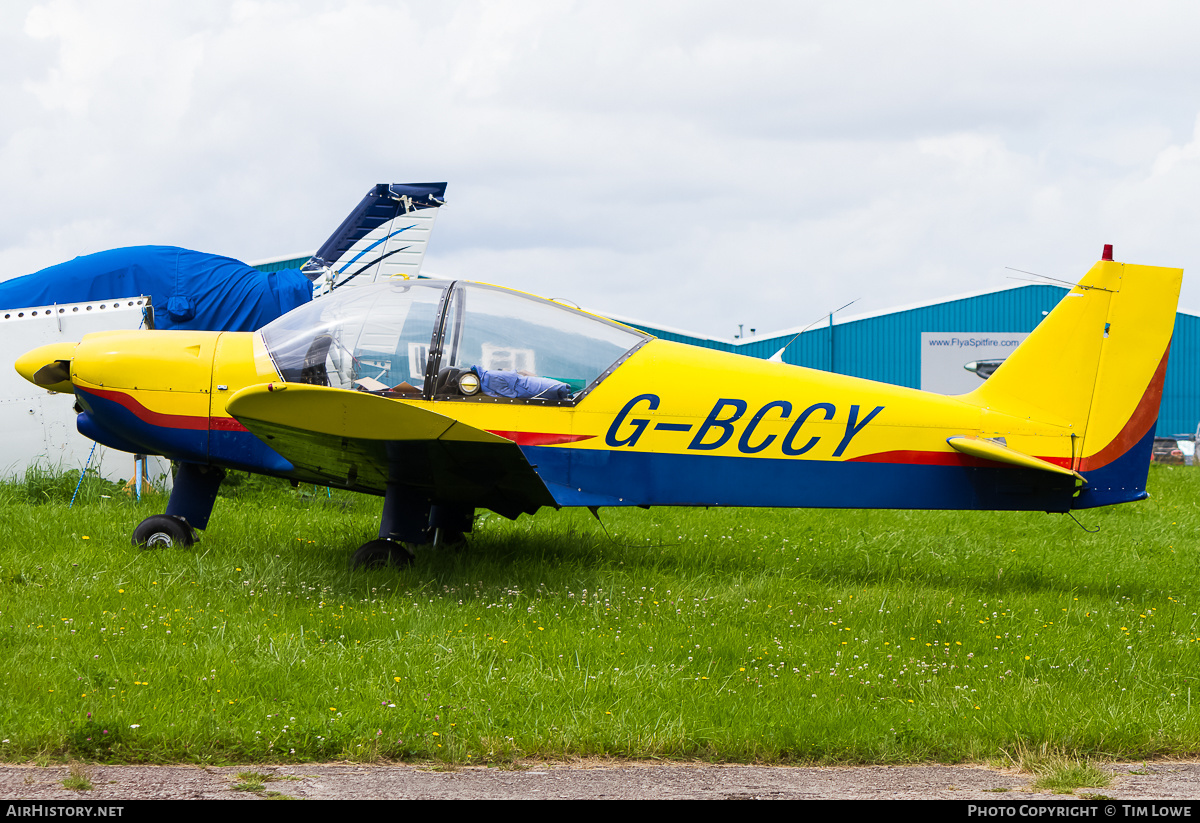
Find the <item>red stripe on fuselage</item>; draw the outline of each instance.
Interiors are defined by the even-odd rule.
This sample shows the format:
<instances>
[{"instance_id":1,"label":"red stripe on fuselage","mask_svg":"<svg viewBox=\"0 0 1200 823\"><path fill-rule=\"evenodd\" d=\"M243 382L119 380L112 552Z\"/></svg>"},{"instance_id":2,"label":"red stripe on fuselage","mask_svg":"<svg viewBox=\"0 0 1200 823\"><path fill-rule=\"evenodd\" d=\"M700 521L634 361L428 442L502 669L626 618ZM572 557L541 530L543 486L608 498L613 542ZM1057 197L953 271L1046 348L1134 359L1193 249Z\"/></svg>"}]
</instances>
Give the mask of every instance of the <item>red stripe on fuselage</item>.
<instances>
[{"instance_id":1,"label":"red stripe on fuselage","mask_svg":"<svg viewBox=\"0 0 1200 823\"><path fill-rule=\"evenodd\" d=\"M489 432L512 441L519 445L538 446L556 445L581 441L595 437L595 435L582 435L511 431L489 430Z\"/></svg>"},{"instance_id":2,"label":"red stripe on fuselage","mask_svg":"<svg viewBox=\"0 0 1200 823\"><path fill-rule=\"evenodd\" d=\"M227 418L211 417L207 419L209 423L208 427L210 431L223 431L248 432L248 429L237 420L233 418Z\"/></svg>"},{"instance_id":3,"label":"red stripe on fuselage","mask_svg":"<svg viewBox=\"0 0 1200 823\"><path fill-rule=\"evenodd\" d=\"M1123 455L1143 438L1156 423L1164 384L1170 346L1169 343L1157 368L1131 417L1109 444L1091 456L1082 458L1076 470L1082 472L1093 471L1109 464ZM938 465L972 467L996 466L997 462L970 456L956 452L940 452L913 450L895 450L851 458L848 462L894 463L921 465ZM1055 465L1071 468L1072 459L1063 457L1046 457L1038 458Z\"/></svg>"},{"instance_id":4,"label":"red stripe on fuselage","mask_svg":"<svg viewBox=\"0 0 1200 823\"><path fill-rule=\"evenodd\" d=\"M994 466L995 462L953 451L949 452L940 452L913 450L895 450L884 452L864 455L847 460L846 462L894 463L920 465L935 465L969 467Z\"/></svg>"},{"instance_id":5,"label":"red stripe on fuselage","mask_svg":"<svg viewBox=\"0 0 1200 823\"><path fill-rule=\"evenodd\" d=\"M158 427L191 430L248 431L237 419L200 416L171 414L154 411L146 407L132 396L120 391L88 387L85 391L111 401L125 408L143 422Z\"/></svg>"}]
</instances>

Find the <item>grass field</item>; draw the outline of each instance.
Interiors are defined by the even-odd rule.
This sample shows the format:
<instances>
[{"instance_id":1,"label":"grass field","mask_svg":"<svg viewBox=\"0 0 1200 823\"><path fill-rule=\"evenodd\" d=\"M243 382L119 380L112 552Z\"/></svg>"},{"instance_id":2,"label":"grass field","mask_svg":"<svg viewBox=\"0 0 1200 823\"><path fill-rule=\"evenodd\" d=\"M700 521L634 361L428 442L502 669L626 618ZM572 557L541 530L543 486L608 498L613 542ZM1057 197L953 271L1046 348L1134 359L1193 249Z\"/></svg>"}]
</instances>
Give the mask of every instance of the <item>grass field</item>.
<instances>
[{"instance_id":1,"label":"grass field","mask_svg":"<svg viewBox=\"0 0 1200 823\"><path fill-rule=\"evenodd\" d=\"M1151 757L1200 751L1200 548L1196 540L1200 469L1155 467L1150 476L1151 501L1080 514L1090 534L1066 516L1040 514L762 510L602 510L603 526L586 511L548 511L516 521L483 517L465 550L423 553L409 571L349 571L348 556L377 530L378 499L250 481L228 488L201 543L189 550L137 551L128 542L134 524L165 506L162 497L136 502L101 481L89 481L70 509L71 478L37 475L0 488L0 760L75 758L116 762L249 762L396 759L504 763L523 756L616 756L734 761L843 763L983 760L1051 753L1065 757Z\"/></svg>"}]
</instances>

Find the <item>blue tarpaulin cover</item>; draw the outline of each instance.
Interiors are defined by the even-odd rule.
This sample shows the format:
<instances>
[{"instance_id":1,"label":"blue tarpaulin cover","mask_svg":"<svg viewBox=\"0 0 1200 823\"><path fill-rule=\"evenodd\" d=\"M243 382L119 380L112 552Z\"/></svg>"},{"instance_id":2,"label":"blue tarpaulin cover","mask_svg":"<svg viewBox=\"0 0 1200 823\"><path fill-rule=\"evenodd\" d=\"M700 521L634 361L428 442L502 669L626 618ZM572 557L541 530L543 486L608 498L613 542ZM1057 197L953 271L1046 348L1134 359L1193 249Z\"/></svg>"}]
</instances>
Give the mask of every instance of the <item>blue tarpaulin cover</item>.
<instances>
[{"instance_id":1,"label":"blue tarpaulin cover","mask_svg":"<svg viewBox=\"0 0 1200 823\"><path fill-rule=\"evenodd\" d=\"M296 268L264 273L232 258L168 246L137 246L110 250L80 257L0 284L0 309L29 307L133 297L150 295L154 310L154 328L229 331L253 331L312 298L312 282Z\"/></svg>"}]
</instances>

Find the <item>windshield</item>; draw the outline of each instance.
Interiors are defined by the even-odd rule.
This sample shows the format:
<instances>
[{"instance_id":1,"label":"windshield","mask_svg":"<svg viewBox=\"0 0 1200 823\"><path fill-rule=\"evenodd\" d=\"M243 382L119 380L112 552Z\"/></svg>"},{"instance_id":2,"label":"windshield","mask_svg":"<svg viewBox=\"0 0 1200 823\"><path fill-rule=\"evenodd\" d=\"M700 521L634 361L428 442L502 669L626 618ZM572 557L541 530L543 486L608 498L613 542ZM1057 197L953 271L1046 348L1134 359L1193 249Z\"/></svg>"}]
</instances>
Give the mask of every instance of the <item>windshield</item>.
<instances>
[{"instance_id":1,"label":"windshield","mask_svg":"<svg viewBox=\"0 0 1200 823\"><path fill-rule=\"evenodd\" d=\"M406 281L398 280L361 287L343 288L295 309L260 330L271 358L285 381L415 396L423 392L431 342L447 281Z\"/></svg>"},{"instance_id":2,"label":"windshield","mask_svg":"<svg viewBox=\"0 0 1200 823\"><path fill-rule=\"evenodd\" d=\"M435 336L449 281L387 281L369 286L343 288L296 309L264 327L260 332L275 366L285 381L374 392L389 396L446 399L508 398L569 404L576 401L628 352L650 337L642 332L558 303L491 286L455 282L445 309L444 334ZM436 388L425 385L431 357L439 371ZM461 385L463 373L475 376Z\"/></svg>"},{"instance_id":3,"label":"windshield","mask_svg":"<svg viewBox=\"0 0 1200 823\"><path fill-rule=\"evenodd\" d=\"M460 375L468 370L479 377L479 394L484 396L554 401L574 401L628 351L649 337L641 332L558 303L494 287L470 283L456 283L447 313L444 345L436 397L455 398L468 393L455 388Z\"/></svg>"}]
</instances>

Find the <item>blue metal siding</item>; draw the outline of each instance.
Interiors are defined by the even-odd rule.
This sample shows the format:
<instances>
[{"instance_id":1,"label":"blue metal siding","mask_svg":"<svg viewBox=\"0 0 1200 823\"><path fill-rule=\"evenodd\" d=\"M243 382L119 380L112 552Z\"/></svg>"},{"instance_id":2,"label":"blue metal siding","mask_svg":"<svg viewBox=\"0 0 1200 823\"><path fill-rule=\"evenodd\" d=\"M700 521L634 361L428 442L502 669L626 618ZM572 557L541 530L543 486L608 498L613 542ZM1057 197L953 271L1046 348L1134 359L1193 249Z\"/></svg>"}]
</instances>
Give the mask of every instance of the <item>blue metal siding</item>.
<instances>
[{"instance_id":1,"label":"blue metal siding","mask_svg":"<svg viewBox=\"0 0 1200 823\"><path fill-rule=\"evenodd\" d=\"M639 329L664 340L683 343L728 352L741 352L738 346L725 342L686 334L663 330L642 324L626 323L632 327Z\"/></svg>"},{"instance_id":2,"label":"blue metal siding","mask_svg":"<svg viewBox=\"0 0 1200 823\"><path fill-rule=\"evenodd\" d=\"M1165 382L1162 404L1156 433L1160 435L1194 433L1197 429L1197 423L1200 418L1200 317L1179 312L1176 318L1171 350Z\"/></svg>"},{"instance_id":3,"label":"blue metal siding","mask_svg":"<svg viewBox=\"0 0 1200 823\"><path fill-rule=\"evenodd\" d=\"M307 255L291 259L274 261L269 263L254 264L253 268L265 272L272 272L286 269L299 268L311 258Z\"/></svg>"}]
</instances>

